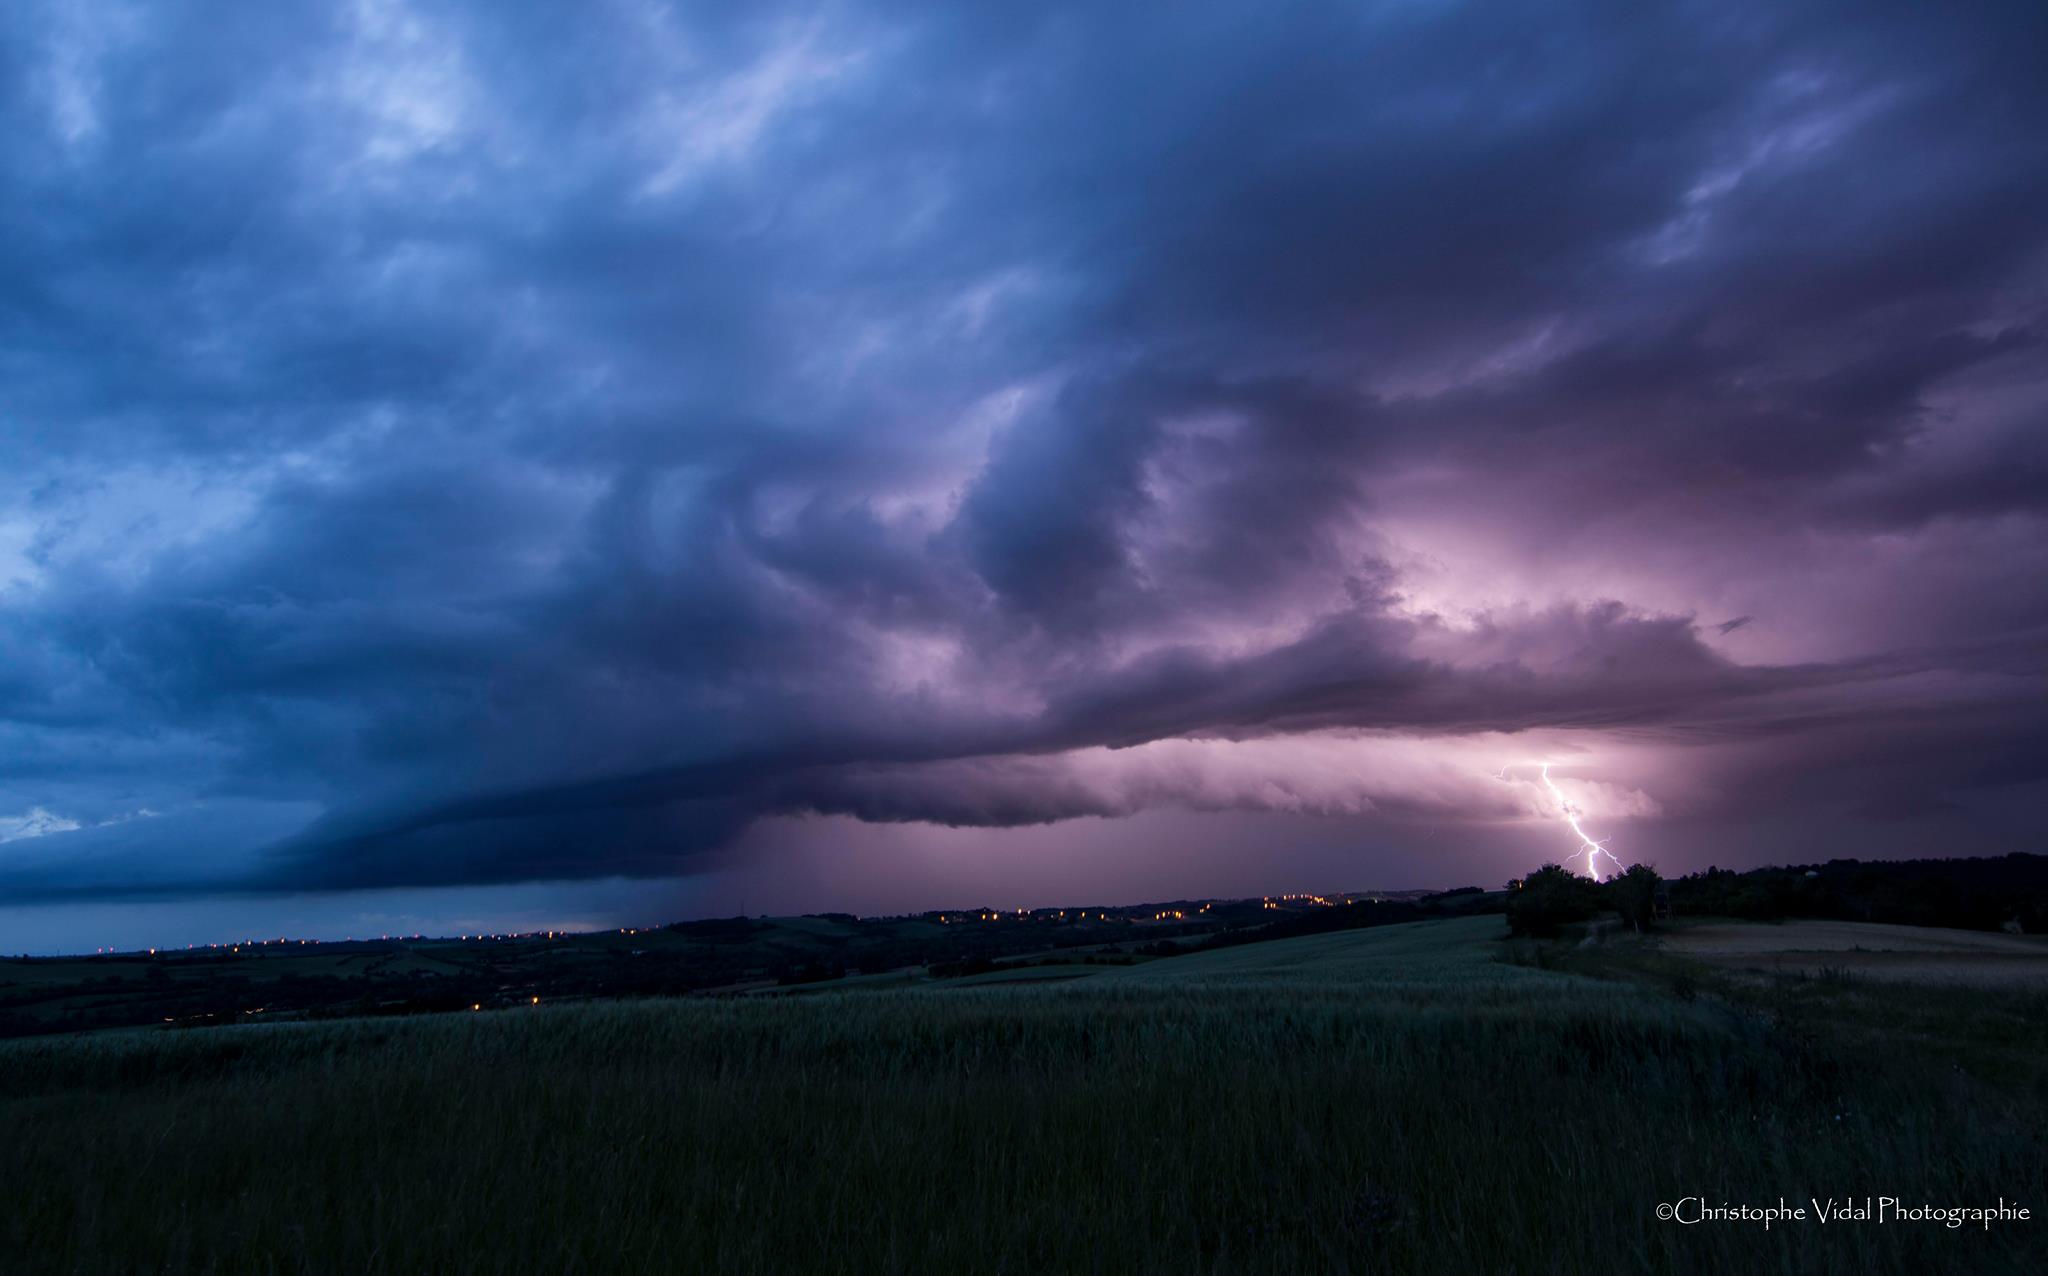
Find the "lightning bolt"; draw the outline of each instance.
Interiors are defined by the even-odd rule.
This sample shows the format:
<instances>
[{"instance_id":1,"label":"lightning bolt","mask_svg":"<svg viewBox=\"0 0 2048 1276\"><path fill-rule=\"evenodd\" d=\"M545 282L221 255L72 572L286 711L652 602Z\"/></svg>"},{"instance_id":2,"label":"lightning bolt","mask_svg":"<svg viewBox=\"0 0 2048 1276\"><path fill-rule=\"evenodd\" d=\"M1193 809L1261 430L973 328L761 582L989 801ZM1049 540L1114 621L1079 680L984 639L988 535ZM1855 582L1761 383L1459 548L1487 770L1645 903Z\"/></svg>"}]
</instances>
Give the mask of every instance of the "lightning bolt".
<instances>
[{"instance_id":1,"label":"lightning bolt","mask_svg":"<svg viewBox=\"0 0 2048 1276\"><path fill-rule=\"evenodd\" d=\"M1599 857L1604 855L1619 869L1622 863L1604 847L1603 840L1594 839L1580 824L1580 810L1567 800L1563 793L1548 775L1548 762L1541 766L1541 777L1545 786L1558 802L1566 820L1580 841L1580 849L1585 853L1588 873L1595 881L1600 880Z\"/></svg>"},{"instance_id":2,"label":"lightning bolt","mask_svg":"<svg viewBox=\"0 0 2048 1276\"><path fill-rule=\"evenodd\" d=\"M1540 769L1542 782L1559 805L1565 819L1580 842L1579 848L1585 855L1588 875L1596 881L1600 880L1600 857L1604 856L1618 868L1623 867L1621 861L1605 848L1605 839L1594 839L1580 824L1580 810L1568 800L1548 774L1549 763L1543 763ZM1498 779L1511 783L1510 766L1503 766L1494 776Z\"/></svg>"}]
</instances>

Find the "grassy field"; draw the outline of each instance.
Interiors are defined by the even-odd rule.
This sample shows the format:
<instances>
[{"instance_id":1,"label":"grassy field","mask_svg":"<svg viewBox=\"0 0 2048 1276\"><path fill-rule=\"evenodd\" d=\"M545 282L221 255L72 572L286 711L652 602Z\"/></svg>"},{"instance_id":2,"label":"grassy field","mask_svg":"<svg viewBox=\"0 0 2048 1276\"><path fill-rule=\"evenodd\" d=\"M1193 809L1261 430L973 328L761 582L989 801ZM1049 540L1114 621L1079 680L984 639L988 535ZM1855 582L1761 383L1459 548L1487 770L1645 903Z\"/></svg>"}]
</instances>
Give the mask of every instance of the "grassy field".
<instances>
[{"instance_id":1,"label":"grassy field","mask_svg":"<svg viewBox=\"0 0 2048 1276\"><path fill-rule=\"evenodd\" d=\"M34 1039L0 1045L0 1263L29 1271L1295 1272L1306 1271L2038 1271L2048 1236L2038 1221L1950 1231L1936 1224L1670 1224L1653 1217L1657 1204L1691 1194L1739 1204L1881 1194L1942 1205L2048 1204L2040 1132L2048 1112L2048 1008L2039 994L1990 989L1961 996L1824 979L1733 982L1667 953L1522 947L1504 962L1497 916L1250 944L1045 984L830 990L785 997L552 1006L422 1018Z\"/></svg>"},{"instance_id":2,"label":"grassy field","mask_svg":"<svg viewBox=\"0 0 2048 1276\"><path fill-rule=\"evenodd\" d=\"M1828 920L1795 920L1772 924L1720 922L1682 925L1663 942L1664 949L1726 970L1771 975L1779 974L1845 976L1879 981L1944 985L2028 988L2048 992L2048 936Z\"/></svg>"}]
</instances>

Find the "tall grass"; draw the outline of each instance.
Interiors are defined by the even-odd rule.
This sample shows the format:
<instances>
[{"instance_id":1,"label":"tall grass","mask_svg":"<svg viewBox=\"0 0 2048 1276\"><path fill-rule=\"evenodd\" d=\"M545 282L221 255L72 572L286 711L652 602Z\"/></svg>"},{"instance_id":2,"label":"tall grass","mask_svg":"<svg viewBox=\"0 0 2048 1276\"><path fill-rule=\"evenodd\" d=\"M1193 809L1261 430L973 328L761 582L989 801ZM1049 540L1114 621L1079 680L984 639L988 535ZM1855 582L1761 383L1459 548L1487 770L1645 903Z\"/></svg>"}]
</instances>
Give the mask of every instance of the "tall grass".
<instances>
[{"instance_id":1,"label":"tall grass","mask_svg":"<svg viewBox=\"0 0 2048 1276\"><path fill-rule=\"evenodd\" d=\"M1679 1227L1653 1219L1656 1203L1690 1194L1737 1201L1873 1193L1958 1204L2042 1200L2040 1085L1991 1085L1905 1057L1837 1057L1833 1040L1785 1037L1768 1019L1710 997L1686 1002L1651 989L1490 962L1494 919L1305 939L1186 958L1063 985L537 1008L413 1020L124 1035L19 1044L0 1050L0 1263L51 1271L1076 1271L2038 1270L2039 1225L1956 1232L1929 1226Z\"/></svg>"}]
</instances>

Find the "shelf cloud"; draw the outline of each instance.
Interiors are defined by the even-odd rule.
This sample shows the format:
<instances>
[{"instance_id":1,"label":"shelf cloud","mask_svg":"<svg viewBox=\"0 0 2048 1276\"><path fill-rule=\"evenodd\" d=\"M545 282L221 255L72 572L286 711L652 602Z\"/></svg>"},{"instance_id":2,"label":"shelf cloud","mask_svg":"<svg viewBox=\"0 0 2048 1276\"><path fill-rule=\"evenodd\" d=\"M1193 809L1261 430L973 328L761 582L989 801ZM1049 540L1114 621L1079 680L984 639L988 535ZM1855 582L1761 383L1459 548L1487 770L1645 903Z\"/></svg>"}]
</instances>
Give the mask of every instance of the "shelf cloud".
<instances>
[{"instance_id":1,"label":"shelf cloud","mask_svg":"<svg viewBox=\"0 0 2048 1276\"><path fill-rule=\"evenodd\" d=\"M1395 847L1412 824L1540 829L1554 814L1520 762L1551 761L1582 803L1681 870L1730 830L1824 859L1906 831L1947 853L2028 849L2048 762L2041 709L2048 661L2048 17L2039 4L1385 4L1309 10L1203 3L1145 15L1091 5L513 9L388 1L327 9L15 11L0 19L0 173L0 831L0 889L13 901L679 876L731 861L765 819L819 815L946 828L1046 826L1167 809L1333 819Z\"/></svg>"}]
</instances>

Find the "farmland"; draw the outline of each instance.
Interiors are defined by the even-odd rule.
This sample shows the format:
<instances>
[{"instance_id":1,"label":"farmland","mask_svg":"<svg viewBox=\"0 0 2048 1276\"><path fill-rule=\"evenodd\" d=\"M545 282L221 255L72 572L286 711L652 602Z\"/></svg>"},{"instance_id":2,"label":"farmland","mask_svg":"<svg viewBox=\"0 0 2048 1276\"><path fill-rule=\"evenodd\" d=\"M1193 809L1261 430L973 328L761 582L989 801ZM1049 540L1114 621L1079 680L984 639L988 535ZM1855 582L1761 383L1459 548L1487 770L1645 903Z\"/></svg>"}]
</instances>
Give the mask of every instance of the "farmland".
<instances>
[{"instance_id":1,"label":"farmland","mask_svg":"<svg viewBox=\"0 0 2048 1276\"><path fill-rule=\"evenodd\" d=\"M784 995L527 1006L452 1015L42 1038L0 1045L0 1171L16 1189L0 1240L32 1270L72 1271L1133 1271L2032 1270L2038 1223L1989 1228L1677 1226L1655 1220L1655 1205L1691 1193L1734 1202L1877 1193L1963 1206L2044 1197L2038 1132L2048 1111L2048 1015L2037 992L1985 989L1965 998L1790 976L1745 980L1651 946L1504 945L1499 917L1479 916L1242 944L1038 983L844 986Z\"/></svg>"},{"instance_id":2,"label":"farmland","mask_svg":"<svg viewBox=\"0 0 2048 1276\"><path fill-rule=\"evenodd\" d=\"M1726 970L1768 975L1785 974L1957 986L2004 986L2048 990L2048 937L1843 921L1801 920L1769 925L1730 923L1690 925L1680 928L1663 942L1664 949Z\"/></svg>"}]
</instances>

